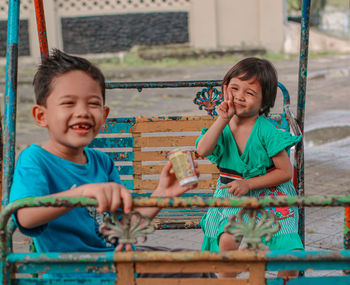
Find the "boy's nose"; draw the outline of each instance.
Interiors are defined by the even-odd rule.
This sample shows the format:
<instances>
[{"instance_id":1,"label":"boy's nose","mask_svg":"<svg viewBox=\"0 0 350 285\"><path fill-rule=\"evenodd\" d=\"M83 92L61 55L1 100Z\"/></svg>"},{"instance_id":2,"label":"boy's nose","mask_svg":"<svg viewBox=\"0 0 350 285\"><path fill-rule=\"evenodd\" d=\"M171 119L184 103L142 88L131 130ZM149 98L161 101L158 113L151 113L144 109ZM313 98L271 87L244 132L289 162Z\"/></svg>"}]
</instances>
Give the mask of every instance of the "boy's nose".
<instances>
[{"instance_id":1,"label":"boy's nose","mask_svg":"<svg viewBox=\"0 0 350 285\"><path fill-rule=\"evenodd\" d=\"M89 116L89 110L86 105L85 107L83 104L79 104L79 106L78 104L75 110L75 115L78 117L84 117Z\"/></svg>"}]
</instances>

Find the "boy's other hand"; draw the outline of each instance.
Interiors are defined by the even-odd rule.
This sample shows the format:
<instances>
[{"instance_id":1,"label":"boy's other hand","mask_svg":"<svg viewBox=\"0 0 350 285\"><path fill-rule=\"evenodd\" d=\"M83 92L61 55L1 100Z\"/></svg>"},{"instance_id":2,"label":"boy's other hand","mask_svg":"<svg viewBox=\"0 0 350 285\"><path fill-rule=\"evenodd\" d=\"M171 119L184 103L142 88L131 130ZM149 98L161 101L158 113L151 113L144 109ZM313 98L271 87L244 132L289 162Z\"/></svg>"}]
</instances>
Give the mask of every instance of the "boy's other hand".
<instances>
[{"instance_id":1,"label":"boy's other hand","mask_svg":"<svg viewBox=\"0 0 350 285\"><path fill-rule=\"evenodd\" d=\"M173 170L172 169L171 164L168 160L168 162L162 170L161 172L158 186L152 195L152 197L175 197L179 196L187 191L188 191L197 187L197 184L195 185L190 186L186 187L180 186L180 185L175 175ZM195 170L197 176L199 177L200 175L197 162L194 162Z\"/></svg>"},{"instance_id":2,"label":"boy's other hand","mask_svg":"<svg viewBox=\"0 0 350 285\"><path fill-rule=\"evenodd\" d=\"M125 213L129 213L131 209L132 205L132 197L128 189L123 186L113 182L106 183L96 183L86 184L79 187L83 197L95 198L98 202L97 211L101 213L107 211L112 212L116 212L117 209L120 208L122 201L123 203L123 209Z\"/></svg>"}]
</instances>

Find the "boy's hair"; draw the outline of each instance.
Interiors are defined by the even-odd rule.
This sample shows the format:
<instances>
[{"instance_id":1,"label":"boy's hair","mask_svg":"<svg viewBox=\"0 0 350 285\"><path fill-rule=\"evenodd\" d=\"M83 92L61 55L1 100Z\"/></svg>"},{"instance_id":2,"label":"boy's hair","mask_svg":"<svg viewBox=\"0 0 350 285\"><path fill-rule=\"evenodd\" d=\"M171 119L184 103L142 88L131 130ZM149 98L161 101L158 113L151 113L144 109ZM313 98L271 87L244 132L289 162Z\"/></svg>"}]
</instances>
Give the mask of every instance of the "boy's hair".
<instances>
[{"instance_id":1,"label":"boy's hair","mask_svg":"<svg viewBox=\"0 0 350 285\"><path fill-rule=\"evenodd\" d=\"M89 75L93 79L100 85L101 93L102 93L103 103L105 102L105 79L103 74L99 68L95 66L89 61L83 58L67 54L57 49L53 49L50 55L42 61L34 77L33 83L36 100L37 105L46 105L47 98L52 91L52 82L56 77L71 71L78 70L82 71Z\"/></svg>"},{"instance_id":2,"label":"boy's hair","mask_svg":"<svg viewBox=\"0 0 350 285\"><path fill-rule=\"evenodd\" d=\"M260 112L259 110L259 115L268 115L269 111L274 105L276 97L278 83L277 74L275 67L267 60L254 57L250 57L240 61L231 68L226 74L222 82L222 91L224 85L228 85L232 78L237 77L241 80L245 81L254 78L260 83L262 91L262 104Z\"/></svg>"}]
</instances>

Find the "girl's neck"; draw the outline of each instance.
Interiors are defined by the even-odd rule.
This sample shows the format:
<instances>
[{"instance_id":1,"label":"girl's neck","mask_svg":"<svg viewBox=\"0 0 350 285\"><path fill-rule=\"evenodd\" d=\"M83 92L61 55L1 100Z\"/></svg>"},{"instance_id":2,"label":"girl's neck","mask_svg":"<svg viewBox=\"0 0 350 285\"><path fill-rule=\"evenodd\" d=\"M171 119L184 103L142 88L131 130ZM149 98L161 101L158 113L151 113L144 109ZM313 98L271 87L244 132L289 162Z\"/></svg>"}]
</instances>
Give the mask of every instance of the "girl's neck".
<instances>
[{"instance_id":1,"label":"girl's neck","mask_svg":"<svg viewBox=\"0 0 350 285\"><path fill-rule=\"evenodd\" d=\"M254 125L258 117L258 115L247 117L239 117L235 115L232 118L231 122L229 122L233 125L231 126L242 127Z\"/></svg>"}]
</instances>

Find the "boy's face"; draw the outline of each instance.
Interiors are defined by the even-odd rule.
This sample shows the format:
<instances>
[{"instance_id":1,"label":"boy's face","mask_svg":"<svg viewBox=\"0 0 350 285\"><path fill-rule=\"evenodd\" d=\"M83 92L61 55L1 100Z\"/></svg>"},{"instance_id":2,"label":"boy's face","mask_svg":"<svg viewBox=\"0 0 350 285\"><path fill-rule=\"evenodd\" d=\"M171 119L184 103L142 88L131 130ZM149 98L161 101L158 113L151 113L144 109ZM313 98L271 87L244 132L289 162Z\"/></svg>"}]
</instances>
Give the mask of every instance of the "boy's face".
<instances>
[{"instance_id":1,"label":"boy's face","mask_svg":"<svg viewBox=\"0 0 350 285\"><path fill-rule=\"evenodd\" d=\"M83 71L78 70L74 70L59 76L55 77L51 84L51 92L48 97L45 106L36 105L33 109L33 114L36 121L40 126L48 128L49 136L49 141L48 145L61 152L69 152L75 149L80 149L88 145L95 137L103 125L109 112L109 108L104 105L101 90L99 84Z\"/></svg>"}]
</instances>

